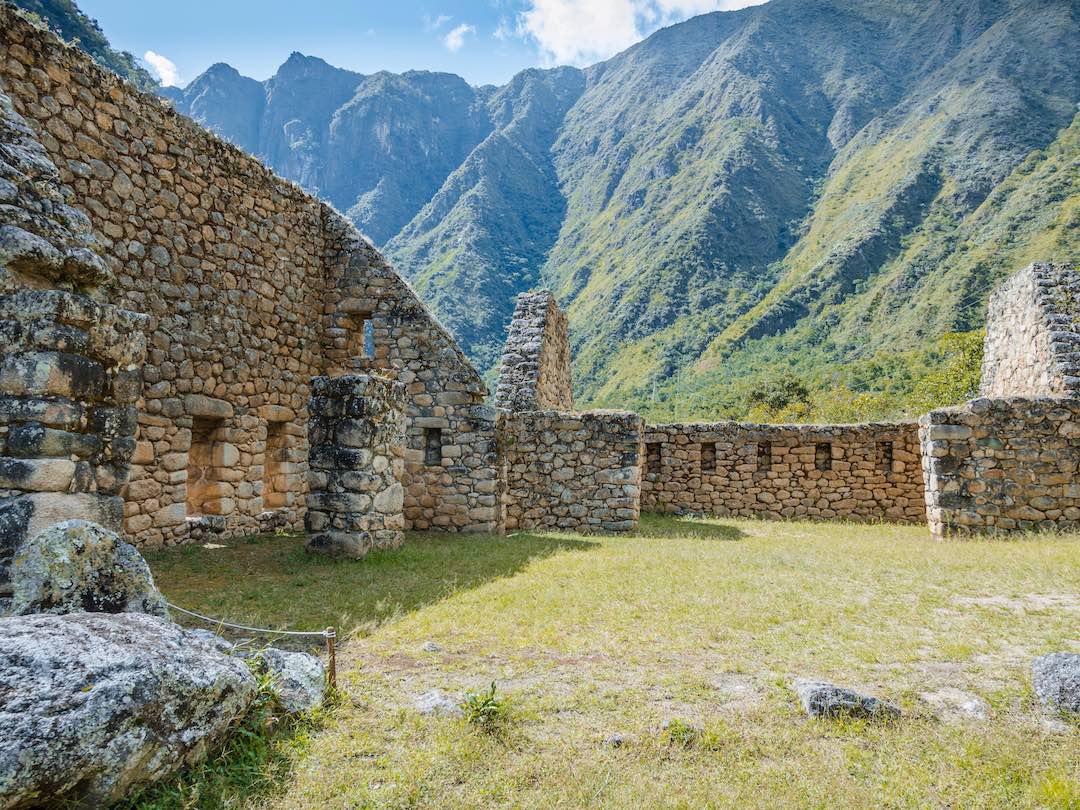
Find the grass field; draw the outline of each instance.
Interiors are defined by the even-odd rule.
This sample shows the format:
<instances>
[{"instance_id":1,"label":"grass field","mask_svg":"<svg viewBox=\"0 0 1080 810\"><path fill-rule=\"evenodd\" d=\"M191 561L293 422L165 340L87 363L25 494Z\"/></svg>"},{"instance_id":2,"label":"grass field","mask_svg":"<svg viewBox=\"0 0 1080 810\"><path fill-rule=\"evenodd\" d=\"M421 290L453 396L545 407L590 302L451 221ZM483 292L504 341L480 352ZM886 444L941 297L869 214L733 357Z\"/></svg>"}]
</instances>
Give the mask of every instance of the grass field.
<instances>
[{"instance_id":1,"label":"grass field","mask_svg":"<svg viewBox=\"0 0 1080 810\"><path fill-rule=\"evenodd\" d=\"M234 804L290 808L659 807L1029 807L1080 808L1080 725L1073 721L1050 723L1039 713L1030 685L1030 659L1046 651L1080 651L1080 538L1073 536L1002 542L932 542L921 527L646 518L634 536L518 535L505 538L410 535L403 549L342 563L304 555L301 538L255 538L217 549L185 548L148 555L159 585L172 602L238 621L310 630L333 624L354 631L339 655L342 698L320 731L291 749L292 770L255 798L232 796ZM809 720L802 715L789 686L795 676L824 678L894 700L905 714L890 724ZM456 698L494 682L505 702L494 726L486 730L455 718L421 716L412 701L435 688ZM980 721L954 711L956 704L981 700L989 717ZM620 748L604 744L615 733L626 739Z\"/></svg>"}]
</instances>

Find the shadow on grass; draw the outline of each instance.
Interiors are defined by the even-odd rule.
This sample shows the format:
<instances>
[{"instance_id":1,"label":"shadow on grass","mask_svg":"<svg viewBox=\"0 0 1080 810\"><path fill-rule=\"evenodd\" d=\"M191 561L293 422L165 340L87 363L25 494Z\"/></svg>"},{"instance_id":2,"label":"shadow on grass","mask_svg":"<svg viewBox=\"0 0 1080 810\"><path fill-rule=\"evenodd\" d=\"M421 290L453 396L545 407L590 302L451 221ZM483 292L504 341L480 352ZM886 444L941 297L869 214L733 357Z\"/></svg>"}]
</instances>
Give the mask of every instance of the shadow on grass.
<instances>
[{"instance_id":1,"label":"shadow on grass","mask_svg":"<svg viewBox=\"0 0 1080 810\"><path fill-rule=\"evenodd\" d=\"M639 527L630 536L649 538L678 538L733 541L745 538L747 534L737 526L721 523L714 518L666 515L655 513L641 513L639 521Z\"/></svg>"},{"instance_id":2,"label":"shadow on grass","mask_svg":"<svg viewBox=\"0 0 1080 810\"><path fill-rule=\"evenodd\" d=\"M157 584L171 603L231 622L276 629L317 630L334 625L341 637L354 630L370 631L382 622L427 606L460 590L474 588L496 578L513 575L534 560L562 552L584 551L598 544L586 539L522 533L509 537L482 535L408 534L402 549L373 552L362 560L336 560L305 553L303 535L266 535L227 541L225 548L209 549L197 545L146 553ZM198 627L206 624L184 618L183 623Z\"/></svg>"}]
</instances>

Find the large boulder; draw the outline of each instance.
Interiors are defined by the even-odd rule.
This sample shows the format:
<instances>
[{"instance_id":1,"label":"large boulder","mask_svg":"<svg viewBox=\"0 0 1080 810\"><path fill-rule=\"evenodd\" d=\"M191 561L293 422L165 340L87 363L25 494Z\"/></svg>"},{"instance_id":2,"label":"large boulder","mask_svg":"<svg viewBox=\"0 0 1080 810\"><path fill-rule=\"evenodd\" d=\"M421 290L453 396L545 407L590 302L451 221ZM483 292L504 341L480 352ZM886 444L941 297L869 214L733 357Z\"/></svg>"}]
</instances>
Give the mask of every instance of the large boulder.
<instances>
[{"instance_id":1,"label":"large boulder","mask_svg":"<svg viewBox=\"0 0 1080 810\"><path fill-rule=\"evenodd\" d=\"M255 654L254 659L256 669L267 673L271 676L273 688L286 712L293 713L309 711L321 705L325 696L326 686L326 675L324 666L319 659L306 653L285 651L274 648L266 648Z\"/></svg>"},{"instance_id":2,"label":"large boulder","mask_svg":"<svg viewBox=\"0 0 1080 810\"><path fill-rule=\"evenodd\" d=\"M1059 652L1037 657L1033 662L1032 667L1033 685L1036 695L1045 708L1053 711L1080 715L1080 654Z\"/></svg>"},{"instance_id":3,"label":"large boulder","mask_svg":"<svg viewBox=\"0 0 1080 810\"><path fill-rule=\"evenodd\" d=\"M225 655L165 619L139 614L76 613L0 618L0 808L19 808L72 802L81 806L101 806L122 796L131 786L160 779L204 757L209 749L222 741L233 724L248 709L257 692L257 682L244 661Z\"/></svg>"},{"instance_id":4,"label":"large boulder","mask_svg":"<svg viewBox=\"0 0 1080 810\"><path fill-rule=\"evenodd\" d=\"M68 520L51 526L24 543L15 556L11 569L12 597L4 613L11 615L23 615L45 613L62 614L76 612L110 613L133 612L165 617L167 613L166 601L154 584L149 567L135 547L125 542L114 532L94 523L81 520Z\"/></svg>"}]
</instances>

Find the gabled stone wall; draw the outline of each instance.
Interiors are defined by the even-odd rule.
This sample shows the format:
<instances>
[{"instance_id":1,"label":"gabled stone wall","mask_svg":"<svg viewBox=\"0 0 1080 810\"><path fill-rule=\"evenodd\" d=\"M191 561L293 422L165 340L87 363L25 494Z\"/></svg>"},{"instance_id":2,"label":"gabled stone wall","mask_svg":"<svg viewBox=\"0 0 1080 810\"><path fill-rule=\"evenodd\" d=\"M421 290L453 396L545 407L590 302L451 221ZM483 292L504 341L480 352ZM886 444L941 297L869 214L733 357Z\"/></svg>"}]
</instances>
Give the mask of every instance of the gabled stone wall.
<instances>
[{"instance_id":1,"label":"gabled stone wall","mask_svg":"<svg viewBox=\"0 0 1080 810\"><path fill-rule=\"evenodd\" d=\"M552 294L546 290L523 293L518 296L504 351L496 394L496 406L513 412L546 410L569 411L573 408L568 322Z\"/></svg>"},{"instance_id":2,"label":"gabled stone wall","mask_svg":"<svg viewBox=\"0 0 1080 810\"><path fill-rule=\"evenodd\" d=\"M1045 262L1032 264L1009 278L991 297L989 305L980 390L982 397L1073 395L1080 393L1080 276L1075 265Z\"/></svg>"},{"instance_id":3,"label":"gabled stone wall","mask_svg":"<svg viewBox=\"0 0 1080 810\"><path fill-rule=\"evenodd\" d=\"M812 426L757 425L730 423L650 425L644 430L645 458L642 479L642 508L648 511L773 518L876 520L915 523L926 520L917 428L913 423Z\"/></svg>"}]
</instances>

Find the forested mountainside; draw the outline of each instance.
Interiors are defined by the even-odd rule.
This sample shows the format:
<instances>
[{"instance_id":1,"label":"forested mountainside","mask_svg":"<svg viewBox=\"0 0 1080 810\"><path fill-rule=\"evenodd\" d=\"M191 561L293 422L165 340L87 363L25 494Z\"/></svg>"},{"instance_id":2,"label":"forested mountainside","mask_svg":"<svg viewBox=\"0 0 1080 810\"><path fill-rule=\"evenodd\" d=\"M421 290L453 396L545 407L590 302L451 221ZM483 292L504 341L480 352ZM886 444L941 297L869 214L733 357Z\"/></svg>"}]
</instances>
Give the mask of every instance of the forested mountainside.
<instances>
[{"instance_id":1,"label":"forested mountainside","mask_svg":"<svg viewBox=\"0 0 1080 810\"><path fill-rule=\"evenodd\" d=\"M361 76L296 53L265 83L247 79L226 65L216 65L183 89L169 92L177 107L340 208L394 261L486 373L495 365L517 291L550 286L570 315L579 403L638 409L653 417L863 418L898 415L968 393L987 296L996 281L1033 259L1080 259L1080 5L1073 0L776 0L745 10L704 15L668 28L593 68L524 71L503 87L471 87L457 76L422 72Z\"/></svg>"}]
</instances>

